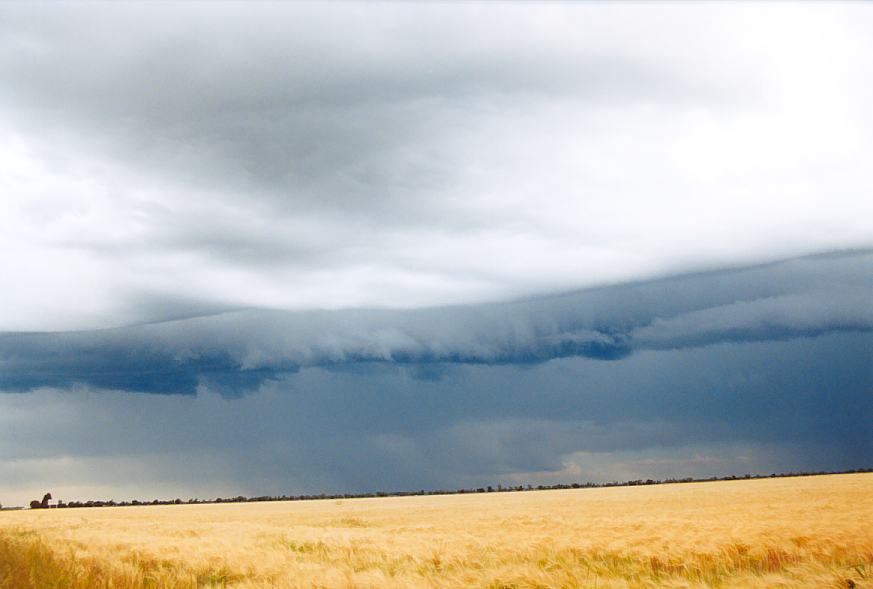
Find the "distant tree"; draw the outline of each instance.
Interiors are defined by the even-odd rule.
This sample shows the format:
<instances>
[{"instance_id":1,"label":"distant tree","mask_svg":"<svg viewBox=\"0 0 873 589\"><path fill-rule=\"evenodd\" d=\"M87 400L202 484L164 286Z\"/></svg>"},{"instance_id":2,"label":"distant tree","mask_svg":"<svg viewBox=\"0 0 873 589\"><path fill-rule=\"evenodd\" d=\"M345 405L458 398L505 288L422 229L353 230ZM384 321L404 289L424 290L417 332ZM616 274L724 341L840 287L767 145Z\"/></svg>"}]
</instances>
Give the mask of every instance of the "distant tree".
<instances>
[{"instance_id":1,"label":"distant tree","mask_svg":"<svg viewBox=\"0 0 873 589\"><path fill-rule=\"evenodd\" d=\"M44 509L49 507L49 502L52 498L51 493L46 493L43 498L42 501L34 500L30 502L30 509Z\"/></svg>"}]
</instances>

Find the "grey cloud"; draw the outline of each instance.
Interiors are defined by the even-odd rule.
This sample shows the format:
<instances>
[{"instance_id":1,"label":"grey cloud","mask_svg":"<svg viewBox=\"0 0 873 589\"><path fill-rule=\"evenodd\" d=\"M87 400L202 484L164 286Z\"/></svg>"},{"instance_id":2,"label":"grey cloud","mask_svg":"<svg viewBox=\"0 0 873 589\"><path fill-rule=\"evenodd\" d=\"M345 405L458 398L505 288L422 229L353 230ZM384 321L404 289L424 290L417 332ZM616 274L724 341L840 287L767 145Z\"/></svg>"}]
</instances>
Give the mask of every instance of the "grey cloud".
<instances>
[{"instance_id":1,"label":"grey cloud","mask_svg":"<svg viewBox=\"0 0 873 589\"><path fill-rule=\"evenodd\" d=\"M450 366L439 381L416 381L403 366L389 364L368 372L335 372L313 367L262 385L257 393L229 400L202 386L197 396L134 395L79 388L0 396L0 456L16 458L0 461L8 496L17 488L88 482L96 487L86 496L155 493L213 496L218 488L227 494L434 488L504 483L555 482L781 471L795 469L826 470L869 466L873 443L867 423L873 418L872 333L832 333L813 338L765 342L729 342L700 348L645 351L613 363L573 357L528 367L469 365ZM141 469L128 480L105 467L126 458Z\"/></svg>"},{"instance_id":2,"label":"grey cloud","mask_svg":"<svg viewBox=\"0 0 873 589\"><path fill-rule=\"evenodd\" d=\"M168 393L195 393L200 382L208 382L232 395L256 389L264 382L304 367L374 363L397 363L417 367L430 364L534 364L574 356L616 361L641 350L692 347L731 341L763 341L819 335L837 331L872 331L873 323L869 302L873 286L873 253L857 252L834 256L818 256L741 269L696 274L508 303L410 310L357 310L296 313L260 310L238 311L109 330L62 333L3 334L0 338L0 390L27 390L43 386L62 387L78 383L100 388ZM422 378L439 378L439 373L431 371Z\"/></svg>"},{"instance_id":3,"label":"grey cloud","mask_svg":"<svg viewBox=\"0 0 873 589\"><path fill-rule=\"evenodd\" d=\"M0 191L0 261L13 288L0 289L0 329L40 330L98 328L248 307L282 310L425 306L511 300L516 297L871 244L863 153L868 152L867 88L847 71L862 71L869 37L856 27L865 8L845 6L788 22L775 10L743 7L641 6L630 12L604 4L486 4L409 6L395 3L259 4L255 9L234 4L138 5L5 3L0 8ZM542 343L543 357L561 349L621 349L608 335L584 329ZM799 40L821 23L828 53L811 55ZM771 35L747 29L751 21L776 24L785 37L776 43ZM160 298L186 301L184 311L151 303ZM853 63L844 70L825 67L827 62ZM789 67L798 60L810 60L808 68Z\"/></svg>"},{"instance_id":4,"label":"grey cloud","mask_svg":"<svg viewBox=\"0 0 873 589\"><path fill-rule=\"evenodd\" d=\"M873 377L873 249L789 259L809 252L871 247L869 86L855 73L870 70L869 7L843 5L800 12L791 7L573 4L235 4L4 4L0 13L0 392L0 409L0 493L69 481L79 497L147 488L172 495L365 490L615 478L870 466ZM802 42L813 34L824 40L813 50Z\"/></svg>"},{"instance_id":5,"label":"grey cloud","mask_svg":"<svg viewBox=\"0 0 873 589\"><path fill-rule=\"evenodd\" d=\"M142 233L102 244L100 236L76 235L61 245L132 255L142 246L154 251L195 251L234 264L319 264L321 254L336 262L336 237L349 235L350 224L361 234L443 225L453 231L500 226L495 212L456 211L454 200L476 190L465 177L470 168L489 166L489 153L502 149L487 126L521 124L532 115L551 128L540 112L555 110L555 102L618 104L720 103L735 92L716 75L689 75L615 46L605 51L591 43L555 44L548 28L525 26L524 15L509 7L494 6L491 27L481 27L465 15L477 12L471 6L448 12L438 7L367 6L366 17L357 6L334 10L296 4L261 6L258 14L234 5L202 11L197 5L170 8L159 5L123 6L3 6L0 100L12 128L56 145L43 155L75 168L78 152L92 153L124 170L120 181L105 179L115 199L127 199ZM125 194L146 179L177 187L192 208L153 206ZM332 235L331 244L319 244L312 234L295 238L298 217ZM238 206L243 193L247 212L260 208L248 224ZM559 20L562 11L547 8L546 14ZM288 231L277 220L293 223Z\"/></svg>"},{"instance_id":6,"label":"grey cloud","mask_svg":"<svg viewBox=\"0 0 873 589\"><path fill-rule=\"evenodd\" d=\"M197 8L152 6L101 7L99 16L81 6L28 9L7 5L2 43L7 49L0 70L8 85L1 96L8 107L32 115L43 129L48 120L68 132L81 133L91 142L107 141L106 149L126 152L128 160L142 160L151 174L172 174L210 187L233 185L249 191L249 198L267 198L282 208L354 210L362 214L416 214L426 219L426 193L410 198L409 189L451 186L451 168L457 164L439 138L470 126L476 116L495 108L517 109L518 100L507 101L507 96L522 94L522 104L562 95L577 100L644 102L688 96L710 101L730 94L715 76L695 78L692 84L656 63L630 54L602 53L587 45L557 47L544 29L513 30L511 45L505 42L508 31L487 33L461 15L429 7L418 10L379 5L367 7L367 27L361 27L359 10L333 11L298 5L263 6L260 15L234 5L205 13ZM495 7L496 20L516 29L520 23L506 7ZM422 150L427 157L419 160L404 153Z\"/></svg>"},{"instance_id":7,"label":"grey cloud","mask_svg":"<svg viewBox=\"0 0 873 589\"><path fill-rule=\"evenodd\" d=\"M668 319L657 318L651 324L634 331L634 341L641 347L646 348L699 346L711 342L736 340L749 341L819 335L830 331L845 330L867 331L873 328L873 291L868 287L844 287L839 289L825 288L810 293L786 295L739 302L684 314Z\"/></svg>"}]
</instances>

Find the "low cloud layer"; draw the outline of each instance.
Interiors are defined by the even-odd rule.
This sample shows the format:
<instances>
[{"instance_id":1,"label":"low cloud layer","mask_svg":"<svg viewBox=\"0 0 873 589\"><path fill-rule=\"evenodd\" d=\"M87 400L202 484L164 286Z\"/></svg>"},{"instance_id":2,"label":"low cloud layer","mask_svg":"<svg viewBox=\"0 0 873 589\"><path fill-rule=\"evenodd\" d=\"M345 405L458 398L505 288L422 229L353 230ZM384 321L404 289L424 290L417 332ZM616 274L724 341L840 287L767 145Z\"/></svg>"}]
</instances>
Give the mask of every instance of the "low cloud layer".
<instances>
[{"instance_id":1,"label":"low cloud layer","mask_svg":"<svg viewBox=\"0 0 873 589\"><path fill-rule=\"evenodd\" d=\"M52 333L7 333L0 336L0 453L0 502L21 505L49 490L64 499L220 496L473 487L491 484L531 484L864 468L873 454L873 323L869 303L873 289L873 252L846 252L737 269L688 275L509 303L413 310L290 312L236 312L112 330Z\"/></svg>"},{"instance_id":2,"label":"low cloud layer","mask_svg":"<svg viewBox=\"0 0 873 589\"><path fill-rule=\"evenodd\" d=\"M108 330L58 333L8 333L0 336L0 390L24 391L42 387L82 386L170 394L194 394L202 384L235 396L258 388L264 381L307 367L325 366L340 369L374 363L396 363L416 367L423 378L439 378L440 364L535 364L569 356L615 361L642 350L691 348L732 341L767 341L814 336L835 332L873 331L873 253L866 251L794 259L762 266L689 275L507 303L410 310L359 310L310 312L242 311Z\"/></svg>"},{"instance_id":3,"label":"low cloud layer","mask_svg":"<svg viewBox=\"0 0 873 589\"><path fill-rule=\"evenodd\" d=\"M263 384L257 392L230 399L204 385L198 395L137 395L79 387L0 395L0 502L19 505L50 490L60 498L174 497L427 488L699 476L868 467L873 445L869 424L873 418L873 332L833 332L822 336L773 341L719 343L699 348L641 351L614 363L576 357L534 365L451 365L443 367L439 379L422 380L412 366L382 363L355 370L305 368Z\"/></svg>"}]
</instances>

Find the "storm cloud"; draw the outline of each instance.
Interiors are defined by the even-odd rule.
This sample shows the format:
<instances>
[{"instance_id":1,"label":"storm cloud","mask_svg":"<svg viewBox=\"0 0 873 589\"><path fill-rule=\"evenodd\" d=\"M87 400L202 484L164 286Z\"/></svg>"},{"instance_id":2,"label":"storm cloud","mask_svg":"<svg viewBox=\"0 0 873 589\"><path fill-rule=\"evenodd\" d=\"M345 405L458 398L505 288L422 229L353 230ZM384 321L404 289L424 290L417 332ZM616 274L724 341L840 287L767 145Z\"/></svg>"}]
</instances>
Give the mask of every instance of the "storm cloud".
<instances>
[{"instance_id":1,"label":"storm cloud","mask_svg":"<svg viewBox=\"0 0 873 589\"><path fill-rule=\"evenodd\" d=\"M0 4L0 502L21 504L49 489L64 499L338 492L873 467L873 167L873 6L863 4L599 3L6 3Z\"/></svg>"},{"instance_id":2,"label":"storm cloud","mask_svg":"<svg viewBox=\"0 0 873 589\"><path fill-rule=\"evenodd\" d=\"M241 311L100 331L2 334L0 343L0 453L0 492L21 502L47 485L68 497L139 497L146 491L160 497L365 491L698 476L867 467L873 452L873 317L873 251L854 251L799 258L750 267L698 273L505 303L411 310Z\"/></svg>"},{"instance_id":3,"label":"storm cloud","mask_svg":"<svg viewBox=\"0 0 873 589\"><path fill-rule=\"evenodd\" d=\"M7 333L0 336L0 390L23 390L74 385L169 394L195 394L199 385L210 382L232 394L241 394L282 373L317 366L336 366L378 362L408 364L536 364L559 358L576 356L615 361L639 350L696 347L728 341L766 341L819 335L837 331L873 331L873 253L867 251L795 259L756 267L696 274L507 303L408 310L347 310L308 312L249 310L123 328L65 333Z\"/></svg>"},{"instance_id":4,"label":"storm cloud","mask_svg":"<svg viewBox=\"0 0 873 589\"><path fill-rule=\"evenodd\" d=\"M421 380L408 367L382 363L361 372L308 368L263 384L257 393L230 399L202 386L198 395L137 395L79 387L0 395L0 454L7 458L0 463L0 490L6 502L22 503L50 487L58 497L229 496L238 494L339 492L636 479L858 468L868 466L873 447L869 424L873 416L873 333L835 332L826 335L768 342L729 342L698 348L638 352L616 363L572 357L532 366L451 365L443 368L440 379Z\"/></svg>"}]
</instances>

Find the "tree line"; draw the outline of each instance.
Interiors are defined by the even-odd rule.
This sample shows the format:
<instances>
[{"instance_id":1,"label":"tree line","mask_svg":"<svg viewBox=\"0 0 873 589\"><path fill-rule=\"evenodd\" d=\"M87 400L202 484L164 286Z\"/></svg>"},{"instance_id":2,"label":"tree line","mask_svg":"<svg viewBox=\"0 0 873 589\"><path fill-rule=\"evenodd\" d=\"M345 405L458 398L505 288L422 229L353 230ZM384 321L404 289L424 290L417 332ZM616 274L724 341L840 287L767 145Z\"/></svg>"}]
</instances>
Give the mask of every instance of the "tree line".
<instances>
[{"instance_id":1,"label":"tree line","mask_svg":"<svg viewBox=\"0 0 873 589\"><path fill-rule=\"evenodd\" d=\"M873 468L839 471L832 471L773 473L768 475L756 474L734 475L722 477L696 478L641 479L619 482L591 483L593 482L547 485L490 486L451 490L431 490L329 494L312 494L247 497L242 495L229 498L201 499L195 498L184 500L178 498L171 500L160 500L156 499L148 501L134 500L129 501L99 500L60 502L50 506L51 494L47 493L41 501L35 500L30 503L31 509L163 505L239 503L250 502L326 500L389 497L471 494L574 489L620 487L684 483L722 481L843 474L866 473L873 472Z\"/></svg>"}]
</instances>

